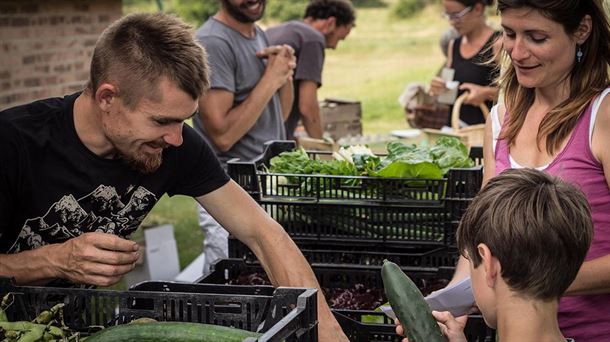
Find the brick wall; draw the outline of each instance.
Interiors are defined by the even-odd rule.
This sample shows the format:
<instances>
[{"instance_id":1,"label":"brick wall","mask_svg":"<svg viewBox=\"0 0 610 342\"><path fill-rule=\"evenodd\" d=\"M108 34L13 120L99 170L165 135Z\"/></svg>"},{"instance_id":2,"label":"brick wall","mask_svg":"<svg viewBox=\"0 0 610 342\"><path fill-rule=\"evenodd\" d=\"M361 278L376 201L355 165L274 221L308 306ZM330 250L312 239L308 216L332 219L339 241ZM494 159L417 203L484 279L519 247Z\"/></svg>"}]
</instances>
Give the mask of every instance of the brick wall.
<instances>
[{"instance_id":1,"label":"brick wall","mask_svg":"<svg viewBox=\"0 0 610 342\"><path fill-rule=\"evenodd\" d=\"M38 99L63 95L83 89L88 77L90 59L98 36L108 25L122 16L122 5L120 0L0 0L0 110Z\"/></svg>"}]
</instances>

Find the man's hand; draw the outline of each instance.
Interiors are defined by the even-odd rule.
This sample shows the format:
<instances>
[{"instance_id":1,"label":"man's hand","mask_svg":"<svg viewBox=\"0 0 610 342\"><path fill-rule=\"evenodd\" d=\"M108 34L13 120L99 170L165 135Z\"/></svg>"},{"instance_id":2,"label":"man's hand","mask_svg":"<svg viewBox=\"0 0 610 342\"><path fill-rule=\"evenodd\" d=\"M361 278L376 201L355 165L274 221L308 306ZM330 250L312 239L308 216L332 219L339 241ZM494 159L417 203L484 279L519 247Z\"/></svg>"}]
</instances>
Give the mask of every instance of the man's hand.
<instances>
[{"instance_id":1,"label":"man's hand","mask_svg":"<svg viewBox=\"0 0 610 342\"><path fill-rule=\"evenodd\" d=\"M107 286L117 283L123 275L131 271L134 267L139 255L137 243L106 233L95 232L93 233L86 233L58 245L49 257L57 271L59 277L78 283Z\"/></svg>"},{"instance_id":2,"label":"man's hand","mask_svg":"<svg viewBox=\"0 0 610 342\"><path fill-rule=\"evenodd\" d=\"M287 82L291 82L296 66L296 58L294 55L294 49L288 45L283 45L278 45L265 48L257 52L257 57L262 58L267 58L267 66L262 78L269 80L277 90Z\"/></svg>"}]
</instances>

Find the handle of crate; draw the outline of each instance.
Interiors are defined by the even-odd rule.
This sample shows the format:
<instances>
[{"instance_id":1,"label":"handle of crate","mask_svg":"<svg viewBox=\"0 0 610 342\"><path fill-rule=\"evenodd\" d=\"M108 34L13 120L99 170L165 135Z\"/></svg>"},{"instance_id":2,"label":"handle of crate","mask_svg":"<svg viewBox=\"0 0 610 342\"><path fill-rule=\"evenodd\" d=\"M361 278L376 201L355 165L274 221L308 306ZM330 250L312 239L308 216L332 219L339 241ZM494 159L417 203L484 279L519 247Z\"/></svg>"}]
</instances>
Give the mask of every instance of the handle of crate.
<instances>
[{"instance_id":1,"label":"handle of crate","mask_svg":"<svg viewBox=\"0 0 610 342\"><path fill-rule=\"evenodd\" d=\"M263 153L252 161L255 165L259 165L262 163L265 165L269 166L270 160L274 157L285 151L290 151L294 150L297 146L295 140L272 140L264 143L265 147Z\"/></svg>"},{"instance_id":2,"label":"handle of crate","mask_svg":"<svg viewBox=\"0 0 610 342\"><path fill-rule=\"evenodd\" d=\"M460 120L459 118L461 107L464 101L468 95L468 92L464 92L462 95L457 98L453 106L451 117L451 122L452 128L454 132L458 132L460 129L460 123L459 125ZM480 103L479 107L483 114L484 118L488 117L489 110L485 103Z\"/></svg>"}]
</instances>

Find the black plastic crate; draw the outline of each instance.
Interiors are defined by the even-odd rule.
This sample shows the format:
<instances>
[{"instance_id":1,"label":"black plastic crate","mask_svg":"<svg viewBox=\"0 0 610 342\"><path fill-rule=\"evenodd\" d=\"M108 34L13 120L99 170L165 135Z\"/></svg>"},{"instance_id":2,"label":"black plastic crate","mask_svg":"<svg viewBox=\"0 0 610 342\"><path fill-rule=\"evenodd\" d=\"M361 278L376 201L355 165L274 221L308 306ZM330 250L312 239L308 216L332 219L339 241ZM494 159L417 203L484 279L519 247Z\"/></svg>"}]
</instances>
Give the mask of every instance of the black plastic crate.
<instances>
[{"instance_id":1,"label":"black plastic crate","mask_svg":"<svg viewBox=\"0 0 610 342\"><path fill-rule=\"evenodd\" d=\"M361 284L366 287L372 289L383 289L383 283L381 277L381 266L346 265L328 264L312 264L311 266L319 283L322 288L352 288L357 284ZM262 266L254 264L246 264L242 259L223 259L212 265L213 271L197 281L198 283L217 284L228 284L234 282L242 274L260 273L265 274ZM410 267L401 265L401 269L412 279L422 292L426 293L444 287L454 272L454 267ZM437 285L438 280L445 282Z\"/></svg>"},{"instance_id":2,"label":"black plastic crate","mask_svg":"<svg viewBox=\"0 0 610 342\"><path fill-rule=\"evenodd\" d=\"M231 177L247 191L273 218L281 224L295 241L334 241L348 243L357 241L371 243L381 241L387 246L392 245L401 246L408 245L451 246L455 244L455 229L464 211L481 186L482 178L482 166L465 169L451 169L445 179L418 179L317 175L274 174L265 171L271 159L282 152L293 150L295 146L294 142L282 141L268 142L263 156L253 161L242 161L235 159L228 162L228 171ZM311 158L329 158L328 152L309 152Z\"/></svg>"},{"instance_id":3,"label":"black plastic crate","mask_svg":"<svg viewBox=\"0 0 610 342\"><path fill-rule=\"evenodd\" d=\"M141 283L129 291L25 286L16 286L10 278L0 277L0 294L13 293L15 301L6 311L10 321L24 320L31 321L41 312L59 303L65 303L63 311L66 325L75 330L87 332L90 326L109 326L127 323L137 318L148 317L161 321L175 321L204 323L227 326L264 333L257 341L317 341L317 291L312 289L259 287L251 286L247 287L211 284Z\"/></svg>"},{"instance_id":4,"label":"black plastic crate","mask_svg":"<svg viewBox=\"0 0 610 342\"><path fill-rule=\"evenodd\" d=\"M302 253L310 264L338 264L373 265L381 266L386 259L403 266L418 267L430 267L455 266L459 255L456 250L445 247L428 247L424 246L402 247L385 246L378 241L374 243L351 243L347 246L344 241L335 242L326 240L322 242L315 239L311 241L300 239L296 242ZM247 246L237 239L230 236L228 242L228 257L242 259L248 264L258 264L259 262L254 254Z\"/></svg>"},{"instance_id":5,"label":"black plastic crate","mask_svg":"<svg viewBox=\"0 0 610 342\"><path fill-rule=\"evenodd\" d=\"M343 330L352 342L384 342L388 341L395 342L401 342L403 337L397 335L395 331L395 326L391 319L381 312L371 311L344 311L333 311L336 318ZM481 315L470 315L464 330L464 332L469 342L495 342L495 331L487 326Z\"/></svg>"},{"instance_id":6,"label":"black plastic crate","mask_svg":"<svg viewBox=\"0 0 610 342\"><path fill-rule=\"evenodd\" d=\"M342 328L351 341L401 341L400 337L396 335L394 325L383 313L370 310L360 310L332 309ZM362 284L367 287L377 289L383 289L380 266L342 265L321 265L313 264L312 268L322 288L333 288L338 287L351 288L356 284ZM214 265L212 273L202 278L198 282L214 284L223 284L235 279L242 273L264 272L260 265L248 264L239 259L223 259ZM438 279L450 279L454 271L453 267L424 268L400 266L420 288L435 284L429 284ZM495 341L495 331L487 327L481 316L471 315L465 330L468 340L474 342ZM429 288L422 291L433 290Z\"/></svg>"}]
</instances>

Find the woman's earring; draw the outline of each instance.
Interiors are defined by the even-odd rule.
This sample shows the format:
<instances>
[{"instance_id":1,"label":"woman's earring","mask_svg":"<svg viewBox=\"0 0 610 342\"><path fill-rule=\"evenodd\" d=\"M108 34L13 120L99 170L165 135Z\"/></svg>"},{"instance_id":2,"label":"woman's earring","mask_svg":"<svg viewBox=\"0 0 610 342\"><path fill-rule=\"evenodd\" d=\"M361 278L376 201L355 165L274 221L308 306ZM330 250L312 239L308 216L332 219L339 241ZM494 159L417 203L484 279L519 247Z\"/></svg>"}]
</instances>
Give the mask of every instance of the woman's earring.
<instances>
[{"instance_id":1,"label":"woman's earring","mask_svg":"<svg viewBox=\"0 0 610 342\"><path fill-rule=\"evenodd\" d=\"M583 53L581 49L581 45L579 43L577 46L576 58L577 56L577 62L580 63L583 55Z\"/></svg>"}]
</instances>

